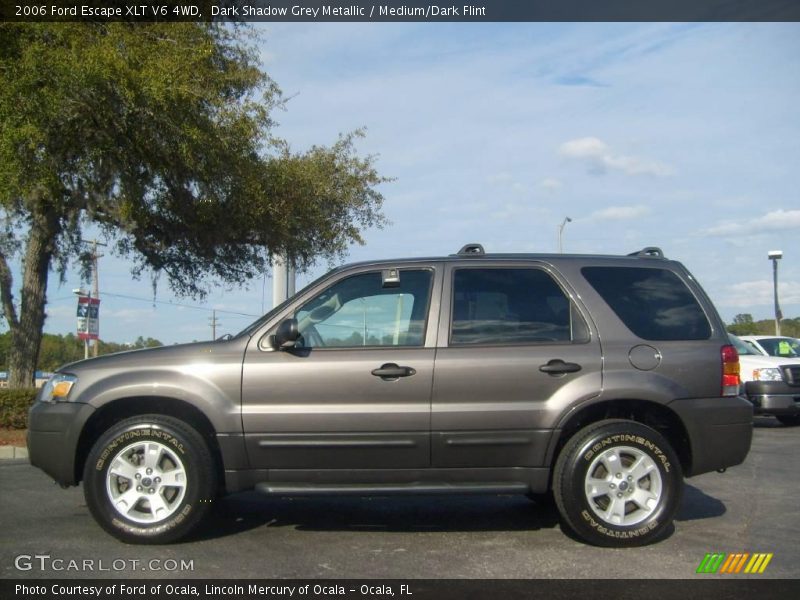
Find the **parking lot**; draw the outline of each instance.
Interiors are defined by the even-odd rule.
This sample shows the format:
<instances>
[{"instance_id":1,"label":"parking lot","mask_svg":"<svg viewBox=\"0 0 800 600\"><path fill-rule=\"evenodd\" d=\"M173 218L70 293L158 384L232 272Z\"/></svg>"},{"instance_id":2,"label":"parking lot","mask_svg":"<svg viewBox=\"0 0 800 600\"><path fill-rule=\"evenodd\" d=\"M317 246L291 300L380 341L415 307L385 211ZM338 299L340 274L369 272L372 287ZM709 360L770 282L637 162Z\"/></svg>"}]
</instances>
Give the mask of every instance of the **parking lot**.
<instances>
[{"instance_id":1,"label":"parking lot","mask_svg":"<svg viewBox=\"0 0 800 600\"><path fill-rule=\"evenodd\" d=\"M185 543L161 547L125 546L102 531L88 513L81 488L59 489L42 473L21 460L0 461L0 562L3 578L75 578L144 576L150 578L597 578L722 578L726 575L695 575L697 568L707 552L775 554L761 578L796 578L800 572L800 502L800 429L782 427L770 418L757 418L753 446L746 463L723 474L711 473L689 480L673 534L660 543L644 548L612 550L586 546L562 532L555 508L537 505L523 497L444 496L434 497L271 499L251 492L224 498L202 532Z\"/></svg>"}]
</instances>

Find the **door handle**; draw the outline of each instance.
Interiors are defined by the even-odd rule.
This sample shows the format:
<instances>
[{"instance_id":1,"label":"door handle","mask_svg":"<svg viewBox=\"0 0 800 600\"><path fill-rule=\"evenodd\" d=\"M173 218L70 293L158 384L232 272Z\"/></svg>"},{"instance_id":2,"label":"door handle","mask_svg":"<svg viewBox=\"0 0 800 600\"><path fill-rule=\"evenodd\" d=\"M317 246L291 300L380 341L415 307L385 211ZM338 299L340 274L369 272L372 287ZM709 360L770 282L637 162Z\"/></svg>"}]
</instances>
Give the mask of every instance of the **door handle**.
<instances>
[{"instance_id":1,"label":"door handle","mask_svg":"<svg viewBox=\"0 0 800 600\"><path fill-rule=\"evenodd\" d=\"M382 366L371 371L371 374L375 376L380 377L385 380L393 380L398 378L411 376L415 374L416 370L410 367L404 366L399 366L394 363L384 363Z\"/></svg>"},{"instance_id":2,"label":"door handle","mask_svg":"<svg viewBox=\"0 0 800 600\"><path fill-rule=\"evenodd\" d=\"M560 359L553 359L544 364L539 367L539 371L552 375L563 375L563 374L576 372L581 370L582 366L576 363L566 362Z\"/></svg>"}]
</instances>

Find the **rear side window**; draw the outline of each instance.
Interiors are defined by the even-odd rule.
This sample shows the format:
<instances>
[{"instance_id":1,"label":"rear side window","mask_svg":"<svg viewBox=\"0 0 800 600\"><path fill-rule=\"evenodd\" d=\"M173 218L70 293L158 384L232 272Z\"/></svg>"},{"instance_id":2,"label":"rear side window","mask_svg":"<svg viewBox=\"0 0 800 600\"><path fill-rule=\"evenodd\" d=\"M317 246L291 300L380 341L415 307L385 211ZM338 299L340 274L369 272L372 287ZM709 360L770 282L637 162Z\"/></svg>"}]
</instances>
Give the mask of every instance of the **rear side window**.
<instances>
[{"instance_id":1,"label":"rear side window","mask_svg":"<svg viewBox=\"0 0 800 600\"><path fill-rule=\"evenodd\" d=\"M705 314L695 297L682 280L672 271L658 268L624 267L583 267L582 274L629 329L640 338L657 341L708 339L711 335L711 327Z\"/></svg>"},{"instance_id":2,"label":"rear side window","mask_svg":"<svg viewBox=\"0 0 800 600\"><path fill-rule=\"evenodd\" d=\"M589 337L587 326L559 285L545 271L529 268L464 268L454 272L452 318L450 343L454 345L475 344L511 345L518 344L587 341Z\"/></svg>"}]
</instances>

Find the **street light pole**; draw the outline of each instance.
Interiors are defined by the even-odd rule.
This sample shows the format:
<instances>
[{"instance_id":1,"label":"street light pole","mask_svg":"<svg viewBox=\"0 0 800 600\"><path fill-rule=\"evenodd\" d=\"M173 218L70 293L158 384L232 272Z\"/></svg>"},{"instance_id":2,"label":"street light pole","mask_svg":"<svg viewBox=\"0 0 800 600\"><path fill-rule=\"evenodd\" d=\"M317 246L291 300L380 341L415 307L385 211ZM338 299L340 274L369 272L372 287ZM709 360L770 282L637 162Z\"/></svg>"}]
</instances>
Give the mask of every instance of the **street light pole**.
<instances>
[{"instance_id":1,"label":"street light pole","mask_svg":"<svg viewBox=\"0 0 800 600\"><path fill-rule=\"evenodd\" d=\"M780 322L782 318L782 314L780 309L778 293L778 262L782 257L782 251L768 251L768 258L773 262L773 281L774 301L775 323L775 336L781 336L781 329Z\"/></svg>"},{"instance_id":2,"label":"street light pole","mask_svg":"<svg viewBox=\"0 0 800 600\"><path fill-rule=\"evenodd\" d=\"M563 232L564 228L567 223L573 220L567 216L563 220L558 229L558 239L559 253L563 253Z\"/></svg>"}]
</instances>

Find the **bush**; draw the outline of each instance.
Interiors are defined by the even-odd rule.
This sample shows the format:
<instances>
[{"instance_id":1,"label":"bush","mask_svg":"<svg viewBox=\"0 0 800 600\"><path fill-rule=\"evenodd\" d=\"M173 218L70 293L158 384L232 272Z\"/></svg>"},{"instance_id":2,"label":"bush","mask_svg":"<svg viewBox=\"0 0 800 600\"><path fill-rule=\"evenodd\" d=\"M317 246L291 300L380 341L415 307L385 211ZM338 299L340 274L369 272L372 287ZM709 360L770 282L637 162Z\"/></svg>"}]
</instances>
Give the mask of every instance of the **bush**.
<instances>
[{"instance_id":1,"label":"bush","mask_svg":"<svg viewBox=\"0 0 800 600\"><path fill-rule=\"evenodd\" d=\"M14 429L27 429L28 413L38 391L34 388L24 389L0 389L0 427Z\"/></svg>"}]
</instances>

